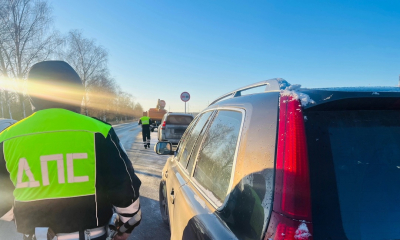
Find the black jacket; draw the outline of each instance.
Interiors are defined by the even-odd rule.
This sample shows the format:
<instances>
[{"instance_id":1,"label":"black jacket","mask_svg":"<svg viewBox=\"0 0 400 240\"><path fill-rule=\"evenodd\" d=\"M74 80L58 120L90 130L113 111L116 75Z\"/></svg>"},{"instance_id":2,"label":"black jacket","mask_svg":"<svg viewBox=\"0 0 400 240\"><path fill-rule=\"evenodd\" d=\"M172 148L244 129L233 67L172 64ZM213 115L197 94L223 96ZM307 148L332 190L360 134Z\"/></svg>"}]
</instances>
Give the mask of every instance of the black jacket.
<instances>
[{"instance_id":1,"label":"black jacket","mask_svg":"<svg viewBox=\"0 0 400 240\"><path fill-rule=\"evenodd\" d=\"M128 220L136 215L137 222L136 227L140 222L139 190L141 182L135 173L132 164L120 143L115 131L111 128L106 137L100 133L94 133L95 149L96 171L96 194L92 195L69 198L45 199L38 201L14 201L13 192L15 188L6 167L6 160L4 154L4 141L0 143L0 217L7 213L13 208L14 218L18 232L26 234L33 234L35 227L49 227L56 233L67 233L85 230L107 225L114 209L122 218L124 222ZM31 146L19 146L23 148L28 148Z\"/></svg>"}]
</instances>

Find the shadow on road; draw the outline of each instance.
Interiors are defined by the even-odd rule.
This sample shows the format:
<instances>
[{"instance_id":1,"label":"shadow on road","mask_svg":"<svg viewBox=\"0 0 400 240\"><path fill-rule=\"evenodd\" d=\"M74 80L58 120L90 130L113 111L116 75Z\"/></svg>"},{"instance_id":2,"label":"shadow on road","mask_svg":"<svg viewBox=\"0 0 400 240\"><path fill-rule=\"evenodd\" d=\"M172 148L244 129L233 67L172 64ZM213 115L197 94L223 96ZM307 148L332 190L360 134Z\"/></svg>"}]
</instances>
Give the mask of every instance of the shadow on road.
<instances>
[{"instance_id":1,"label":"shadow on road","mask_svg":"<svg viewBox=\"0 0 400 240\"><path fill-rule=\"evenodd\" d=\"M159 210L159 201L144 197L140 197L140 203L142 211L142 219L141 223L132 233L129 240L145 240L149 239L150 240L154 239L161 240L165 240L170 239L169 227L164 224L161 217Z\"/></svg>"}]
</instances>

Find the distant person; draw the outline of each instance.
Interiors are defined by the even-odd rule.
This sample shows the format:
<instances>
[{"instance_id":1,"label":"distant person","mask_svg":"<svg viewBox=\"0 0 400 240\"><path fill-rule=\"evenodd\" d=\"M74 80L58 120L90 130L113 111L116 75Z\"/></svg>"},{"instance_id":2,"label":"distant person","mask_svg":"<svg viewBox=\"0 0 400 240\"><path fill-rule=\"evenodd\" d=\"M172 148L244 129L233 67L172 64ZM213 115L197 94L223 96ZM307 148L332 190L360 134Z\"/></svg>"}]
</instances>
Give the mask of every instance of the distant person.
<instances>
[{"instance_id":1,"label":"distant person","mask_svg":"<svg viewBox=\"0 0 400 240\"><path fill-rule=\"evenodd\" d=\"M62 61L46 61L35 64L30 70L28 76L28 92L35 112L30 116L5 129L0 134L0 215L3 220L15 221L18 232L24 234L24 239L34 239L35 227L51 228L60 239L99 240L106 240L106 226L114 211L119 214L123 224L120 231L127 229L126 233L120 233L113 239L122 240L127 239L134 227L141 222L141 213L139 199L139 190L141 182L137 176L127 155L111 125L80 114L80 106L84 92L81 79L71 66Z\"/></svg>"},{"instance_id":2,"label":"distant person","mask_svg":"<svg viewBox=\"0 0 400 240\"><path fill-rule=\"evenodd\" d=\"M138 124L141 125L142 125L142 135L144 147L145 149L150 148L150 127L151 121L149 117L147 116L147 112L143 112L143 115L139 120Z\"/></svg>"}]
</instances>

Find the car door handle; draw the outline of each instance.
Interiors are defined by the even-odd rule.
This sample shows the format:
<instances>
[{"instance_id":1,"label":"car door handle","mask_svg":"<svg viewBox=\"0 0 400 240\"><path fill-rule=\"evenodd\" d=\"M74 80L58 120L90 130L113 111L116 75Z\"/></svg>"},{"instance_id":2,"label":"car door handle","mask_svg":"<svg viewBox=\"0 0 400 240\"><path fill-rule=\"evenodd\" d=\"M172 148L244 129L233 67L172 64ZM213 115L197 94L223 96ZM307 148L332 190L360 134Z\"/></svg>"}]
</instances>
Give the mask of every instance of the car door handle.
<instances>
[{"instance_id":1,"label":"car door handle","mask_svg":"<svg viewBox=\"0 0 400 240\"><path fill-rule=\"evenodd\" d=\"M175 195L174 190L173 188L170 193L170 200L173 205L175 200Z\"/></svg>"}]
</instances>

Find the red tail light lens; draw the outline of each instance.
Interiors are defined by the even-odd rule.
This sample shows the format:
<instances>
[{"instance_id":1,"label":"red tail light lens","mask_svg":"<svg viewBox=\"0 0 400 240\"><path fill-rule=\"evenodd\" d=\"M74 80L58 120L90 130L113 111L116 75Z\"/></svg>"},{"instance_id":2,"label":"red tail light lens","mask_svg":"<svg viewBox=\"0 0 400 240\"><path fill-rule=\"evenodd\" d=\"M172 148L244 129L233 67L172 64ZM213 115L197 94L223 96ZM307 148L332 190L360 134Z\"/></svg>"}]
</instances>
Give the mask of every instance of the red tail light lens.
<instances>
[{"instance_id":1,"label":"red tail light lens","mask_svg":"<svg viewBox=\"0 0 400 240\"><path fill-rule=\"evenodd\" d=\"M162 129L165 129L166 125L166 121L164 121L162 125Z\"/></svg>"},{"instance_id":2,"label":"red tail light lens","mask_svg":"<svg viewBox=\"0 0 400 240\"><path fill-rule=\"evenodd\" d=\"M308 161L307 147L304 122L303 110L299 101L290 96L281 96L280 101L280 108L276 165L275 188L273 214L275 218L271 219L270 226L267 233L268 236L274 236L273 240L294 239L306 240L311 239L311 234L296 234L296 232L304 223L308 228L307 232L312 228L311 223L311 200ZM302 238L297 237L302 236Z\"/></svg>"}]
</instances>

